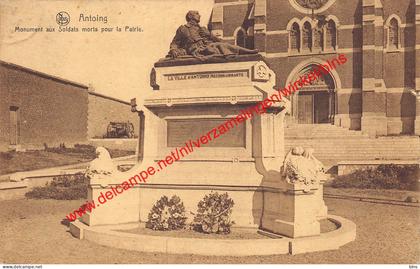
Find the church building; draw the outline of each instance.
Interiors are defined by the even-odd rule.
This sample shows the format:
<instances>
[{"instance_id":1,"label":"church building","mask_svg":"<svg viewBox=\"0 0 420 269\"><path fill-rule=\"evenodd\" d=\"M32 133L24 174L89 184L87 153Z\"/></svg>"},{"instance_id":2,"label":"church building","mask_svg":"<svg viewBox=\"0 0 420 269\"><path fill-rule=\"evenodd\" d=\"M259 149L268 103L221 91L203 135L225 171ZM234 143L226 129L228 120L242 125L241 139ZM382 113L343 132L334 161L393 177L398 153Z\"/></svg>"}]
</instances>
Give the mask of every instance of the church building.
<instances>
[{"instance_id":1,"label":"church building","mask_svg":"<svg viewBox=\"0 0 420 269\"><path fill-rule=\"evenodd\" d=\"M372 136L402 135L420 135L420 0L354 0L350 1L338 0L216 0L209 24L212 33L227 42L245 47L258 49L276 75L276 88L283 88L312 70L316 66L344 54L348 61L317 81L305 86L290 97L292 108L288 121L297 124L331 124L351 130L360 130Z\"/></svg>"}]
</instances>

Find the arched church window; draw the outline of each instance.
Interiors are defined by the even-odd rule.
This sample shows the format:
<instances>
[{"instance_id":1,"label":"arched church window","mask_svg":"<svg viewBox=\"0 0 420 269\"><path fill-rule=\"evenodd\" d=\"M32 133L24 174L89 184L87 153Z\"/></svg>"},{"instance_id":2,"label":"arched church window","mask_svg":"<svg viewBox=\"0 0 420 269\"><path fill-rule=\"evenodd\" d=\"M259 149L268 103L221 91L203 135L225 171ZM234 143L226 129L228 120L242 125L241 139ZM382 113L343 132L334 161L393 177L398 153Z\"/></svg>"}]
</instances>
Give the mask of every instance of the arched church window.
<instances>
[{"instance_id":1,"label":"arched church window","mask_svg":"<svg viewBox=\"0 0 420 269\"><path fill-rule=\"evenodd\" d=\"M334 21L333 20L329 20L326 26L326 48L329 49L335 50L336 48L336 25Z\"/></svg>"},{"instance_id":2,"label":"arched church window","mask_svg":"<svg viewBox=\"0 0 420 269\"><path fill-rule=\"evenodd\" d=\"M303 26L302 44L302 49L305 50L311 50L312 48L312 28L309 22L305 22Z\"/></svg>"},{"instance_id":3,"label":"arched church window","mask_svg":"<svg viewBox=\"0 0 420 269\"><path fill-rule=\"evenodd\" d=\"M319 50L323 50L323 34L322 29L314 29L314 48Z\"/></svg>"},{"instance_id":4,"label":"arched church window","mask_svg":"<svg viewBox=\"0 0 420 269\"><path fill-rule=\"evenodd\" d=\"M392 18L390 21L389 26L389 38L388 47L391 49L397 49L399 46L399 27L398 22L396 18Z\"/></svg>"},{"instance_id":5,"label":"arched church window","mask_svg":"<svg viewBox=\"0 0 420 269\"><path fill-rule=\"evenodd\" d=\"M300 31L299 26L297 23L293 23L290 33L290 49L293 51L300 51Z\"/></svg>"},{"instance_id":6,"label":"arched church window","mask_svg":"<svg viewBox=\"0 0 420 269\"><path fill-rule=\"evenodd\" d=\"M245 32L242 28L238 30L236 34L235 41L236 45L243 47L246 47L246 34Z\"/></svg>"}]
</instances>

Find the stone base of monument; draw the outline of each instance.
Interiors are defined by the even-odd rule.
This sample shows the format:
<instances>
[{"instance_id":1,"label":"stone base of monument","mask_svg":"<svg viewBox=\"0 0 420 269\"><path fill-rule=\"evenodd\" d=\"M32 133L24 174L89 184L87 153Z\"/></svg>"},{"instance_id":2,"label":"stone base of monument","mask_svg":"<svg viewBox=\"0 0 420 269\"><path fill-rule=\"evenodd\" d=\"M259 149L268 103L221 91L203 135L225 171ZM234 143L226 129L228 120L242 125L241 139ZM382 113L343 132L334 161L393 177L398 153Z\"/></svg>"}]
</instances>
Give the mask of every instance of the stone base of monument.
<instances>
[{"instance_id":1,"label":"stone base of monument","mask_svg":"<svg viewBox=\"0 0 420 269\"><path fill-rule=\"evenodd\" d=\"M269 200L276 203L266 203L266 208L264 210L264 215L262 221L262 228L271 232L293 238L309 236L315 236L320 234L320 224L316 217L316 202L314 193L302 193L300 190L292 193L270 194L266 195L265 199Z\"/></svg>"},{"instance_id":2,"label":"stone base of monument","mask_svg":"<svg viewBox=\"0 0 420 269\"><path fill-rule=\"evenodd\" d=\"M143 224L134 223L115 225L111 225L89 226L79 221L70 223L70 232L75 237L99 244L99 245L143 252L156 252L170 254L189 254L213 256L254 256L286 254L296 254L320 251L334 250L356 239L356 226L353 222L338 216L329 215L328 219L336 223L337 230L325 233L321 233L317 236L311 236L299 238L278 237L274 238L268 237L265 239L203 239L180 237L159 236L129 233L125 231L137 228Z\"/></svg>"},{"instance_id":3,"label":"stone base of monument","mask_svg":"<svg viewBox=\"0 0 420 269\"><path fill-rule=\"evenodd\" d=\"M325 180L324 180L320 182L320 183L317 190L315 190L315 195L318 202L317 219L319 220L327 218L328 213L328 209L323 198Z\"/></svg>"},{"instance_id":4,"label":"stone base of monument","mask_svg":"<svg viewBox=\"0 0 420 269\"><path fill-rule=\"evenodd\" d=\"M186 210L187 223L191 223L197 210L197 205L204 196L212 192L224 193L228 193L229 197L232 198L235 203L231 217L235 221L236 227L258 228L258 224L261 217L262 197L263 188L258 186L250 188L245 186L231 186L193 185L177 185L167 184L167 185L143 187L140 192L140 221L147 222L150 210L156 202L164 195L171 197L174 195L178 196L182 200Z\"/></svg>"},{"instance_id":5,"label":"stone base of monument","mask_svg":"<svg viewBox=\"0 0 420 269\"><path fill-rule=\"evenodd\" d=\"M81 221L90 226L123 223L127 223L139 221L139 215L138 213L140 209L139 198L139 189L137 188L130 189L129 191L124 192L108 201L108 200L102 205L97 198L102 196L106 198L106 192L108 191L112 192L111 184L104 187L98 184L89 186L88 191L88 201L96 201L96 208L91 212L87 212L82 216Z\"/></svg>"},{"instance_id":6,"label":"stone base of monument","mask_svg":"<svg viewBox=\"0 0 420 269\"><path fill-rule=\"evenodd\" d=\"M322 185L318 184L311 186L306 186L303 184L289 184L285 181L266 181L266 189L271 191L267 191L264 195L264 205L263 214L261 222L261 229L293 238L312 236L320 235L320 225L319 220L327 217L327 208L323 200Z\"/></svg>"}]
</instances>

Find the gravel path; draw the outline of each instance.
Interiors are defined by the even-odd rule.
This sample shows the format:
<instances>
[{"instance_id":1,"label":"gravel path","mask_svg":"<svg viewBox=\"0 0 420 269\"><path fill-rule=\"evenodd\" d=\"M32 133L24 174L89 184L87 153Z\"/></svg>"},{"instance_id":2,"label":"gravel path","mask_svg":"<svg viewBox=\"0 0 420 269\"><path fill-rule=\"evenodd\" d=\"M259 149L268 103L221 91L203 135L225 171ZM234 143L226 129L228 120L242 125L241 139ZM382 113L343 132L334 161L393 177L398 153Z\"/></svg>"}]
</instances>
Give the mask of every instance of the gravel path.
<instances>
[{"instance_id":1,"label":"gravel path","mask_svg":"<svg viewBox=\"0 0 420 269\"><path fill-rule=\"evenodd\" d=\"M5 201L0 201L0 263L137 263L411 263L420 263L420 233L419 229L420 217L420 208L397 206L333 199L325 199L331 214L339 215L354 221L357 226L357 240L337 250L295 255L258 256L250 257L212 257L189 255L168 255L157 253L143 253L104 247L90 242L73 238L68 231L68 228L60 223L67 213L80 205L82 201L23 200Z\"/></svg>"}]
</instances>

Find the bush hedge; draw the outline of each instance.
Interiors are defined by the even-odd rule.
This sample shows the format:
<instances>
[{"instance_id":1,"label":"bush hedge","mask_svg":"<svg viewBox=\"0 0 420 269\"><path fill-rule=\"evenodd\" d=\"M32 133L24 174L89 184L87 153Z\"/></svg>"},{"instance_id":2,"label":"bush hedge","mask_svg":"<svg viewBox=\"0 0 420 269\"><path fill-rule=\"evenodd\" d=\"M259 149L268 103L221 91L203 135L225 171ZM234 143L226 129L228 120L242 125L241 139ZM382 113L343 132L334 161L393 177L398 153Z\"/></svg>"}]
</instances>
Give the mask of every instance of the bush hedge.
<instances>
[{"instance_id":1,"label":"bush hedge","mask_svg":"<svg viewBox=\"0 0 420 269\"><path fill-rule=\"evenodd\" d=\"M42 187L36 187L24 195L28 198L35 199L45 199L68 200L74 200L83 199L87 198L87 195L89 180L83 173L78 173L73 175L63 175L55 177L53 179L51 182Z\"/></svg>"},{"instance_id":2,"label":"bush hedge","mask_svg":"<svg viewBox=\"0 0 420 269\"><path fill-rule=\"evenodd\" d=\"M339 176L331 182L331 186L335 188L350 188L373 189L389 189L412 190L419 190L419 169L417 165L405 165L387 164L383 164L375 168L359 169L347 175Z\"/></svg>"},{"instance_id":3,"label":"bush hedge","mask_svg":"<svg viewBox=\"0 0 420 269\"><path fill-rule=\"evenodd\" d=\"M46 152L48 152L60 154L68 154L81 155L85 157L85 158L94 159L96 158L96 147L92 145L86 144L76 144L72 147L68 147L63 143L61 143L59 147L50 147L46 144L44 142L44 148ZM107 148L112 158L114 158L126 156L130 155L135 154L135 151L129 150L111 149Z\"/></svg>"}]
</instances>

